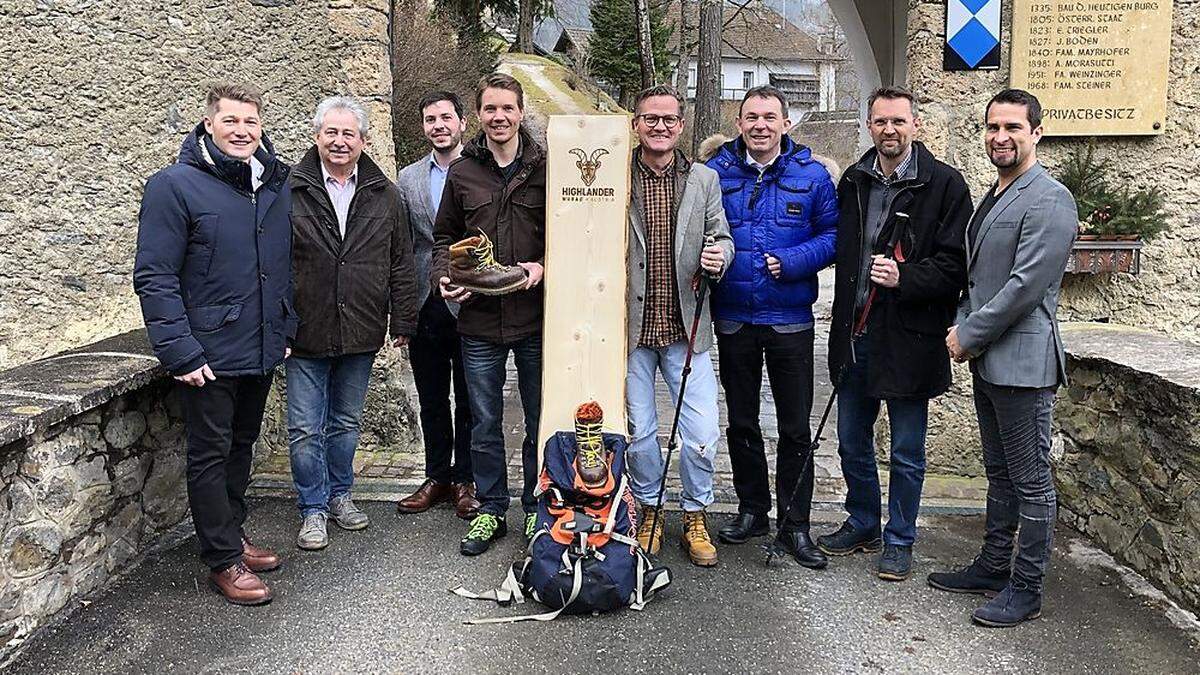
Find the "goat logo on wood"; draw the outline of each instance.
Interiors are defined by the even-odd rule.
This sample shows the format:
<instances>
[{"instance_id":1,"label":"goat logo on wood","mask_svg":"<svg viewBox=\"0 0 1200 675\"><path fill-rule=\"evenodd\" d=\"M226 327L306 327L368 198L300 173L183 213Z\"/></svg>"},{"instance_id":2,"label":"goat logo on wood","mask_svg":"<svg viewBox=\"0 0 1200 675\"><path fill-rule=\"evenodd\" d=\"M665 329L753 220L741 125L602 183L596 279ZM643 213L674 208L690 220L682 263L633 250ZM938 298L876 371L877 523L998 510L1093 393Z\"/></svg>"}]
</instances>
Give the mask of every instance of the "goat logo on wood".
<instances>
[{"instance_id":1,"label":"goat logo on wood","mask_svg":"<svg viewBox=\"0 0 1200 675\"><path fill-rule=\"evenodd\" d=\"M600 157L609 153L607 149L601 148L594 150L589 154L580 148L573 148L569 152L579 158L575 166L580 170L580 174L585 186L591 186L595 180L599 167L601 166Z\"/></svg>"}]
</instances>

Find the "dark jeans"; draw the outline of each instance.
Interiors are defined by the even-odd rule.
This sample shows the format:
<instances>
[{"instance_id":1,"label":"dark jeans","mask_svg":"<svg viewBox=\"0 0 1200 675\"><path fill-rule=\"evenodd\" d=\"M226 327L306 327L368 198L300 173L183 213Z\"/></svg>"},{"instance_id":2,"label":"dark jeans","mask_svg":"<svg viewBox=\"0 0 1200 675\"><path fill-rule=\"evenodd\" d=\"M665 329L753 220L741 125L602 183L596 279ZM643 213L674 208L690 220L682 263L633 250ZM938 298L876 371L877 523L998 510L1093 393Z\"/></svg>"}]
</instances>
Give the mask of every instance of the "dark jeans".
<instances>
[{"instance_id":1,"label":"dark jeans","mask_svg":"<svg viewBox=\"0 0 1200 675\"><path fill-rule=\"evenodd\" d=\"M1056 494L1050 466L1051 426L1055 387L1027 388L992 385L976 375L973 380L975 405L979 422L988 487L985 537L981 557L981 563L993 572L1006 572L1011 568L1011 578L1040 593L1051 552L1053 532L1056 516ZM1015 563L1011 563L1015 536L1017 547Z\"/></svg>"},{"instance_id":2,"label":"dark jeans","mask_svg":"<svg viewBox=\"0 0 1200 675\"><path fill-rule=\"evenodd\" d=\"M292 355L285 363L287 382L287 415L290 465L302 517L327 511L330 500L350 493L354 477L353 462L360 435L361 421L375 352L320 358L305 358Z\"/></svg>"},{"instance_id":3,"label":"dark jeans","mask_svg":"<svg viewBox=\"0 0 1200 675\"><path fill-rule=\"evenodd\" d=\"M426 477L440 483L468 483L472 481L471 448L471 414L460 341L456 331L456 321L442 298L431 295L420 311L417 332L409 344L409 352L420 408L420 419L425 445ZM450 397L453 381L454 409L452 419Z\"/></svg>"},{"instance_id":4,"label":"dark jeans","mask_svg":"<svg viewBox=\"0 0 1200 675\"><path fill-rule=\"evenodd\" d=\"M842 470L847 486L846 508L850 524L856 529L878 530L881 525L881 490L875 452L874 427L882 401L867 394L869 357L866 340L859 339L854 342L855 362L846 369L838 395L837 429ZM925 447L927 428L928 399L887 399L887 406L891 440L889 457L888 522L882 533L884 543L912 547L916 537L916 526L926 465Z\"/></svg>"},{"instance_id":5,"label":"dark jeans","mask_svg":"<svg viewBox=\"0 0 1200 675\"><path fill-rule=\"evenodd\" d=\"M770 512L771 502L766 453L759 420L763 364L764 359L774 401L779 433L776 454L776 520L786 529L808 531L813 487L810 417L813 397L813 329L784 334L776 332L772 327L746 324L732 334L717 334L720 379L725 392L729 423L727 435L735 489L739 502L739 512L765 516ZM786 525L782 523L788 500L795 492L802 473L803 479ZM808 455L807 467L802 461Z\"/></svg>"},{"instance_id":6,"label":"dark jeans","mask_svg":"<svg viewBox=\"0 0 1200 675\"><path fill-rule=\"evenodd\" d=\"M542 364L542 335L535 335L512 343L502 344L466 337L462 337L462 349L474 423L471 439L472 459L477 498L481 504L480 512L503 517L508 509L510 498L507 480L507 466L503 428L504 391L508 353L513 354L517 370L518 388L524 415L524 437L522 445L522 460L524 487L521 499L525 514L536 512L536 501L533 493L537 483L538 455L535 445L540 417Z\"/></svg>"},{"instance_id":7,"label":"dark jeans","mask_svg":"<svg viewBox=\"0 0 1200 675\"><path fill-rule=\"evenodd\" d=\"M240 561L242 554L242 530L246 517L245 493L249 482L254 443L259 435L266 401L274 373L261 376L220 377L199 387L180 384L178 388L185 420L187 440L187 483L189 503L203 562L214 571L220 571Z\"/></svg>"}]
</instances>

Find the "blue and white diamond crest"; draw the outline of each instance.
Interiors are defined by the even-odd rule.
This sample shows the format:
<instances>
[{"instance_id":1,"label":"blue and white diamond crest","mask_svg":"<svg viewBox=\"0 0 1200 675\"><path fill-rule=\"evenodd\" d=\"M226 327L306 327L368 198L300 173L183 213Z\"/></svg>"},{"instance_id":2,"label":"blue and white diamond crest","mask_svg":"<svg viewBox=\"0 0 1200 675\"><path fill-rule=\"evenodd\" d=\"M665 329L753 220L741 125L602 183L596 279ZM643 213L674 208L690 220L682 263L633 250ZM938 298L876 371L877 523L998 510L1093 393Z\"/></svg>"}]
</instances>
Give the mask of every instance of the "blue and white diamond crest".
<instances>
[{"instance_id":1,"label":"blue and white diamond crest","mask_svg":"<svg viewBox=\"0 0 1200 675\"><path fill-rule=\"evenodd\" d=\"M976 66L1000 43L1000 22L1001 0L947 0L947 10L946 33L948 46L972 69Z\"/></svg>"}]
</instances>

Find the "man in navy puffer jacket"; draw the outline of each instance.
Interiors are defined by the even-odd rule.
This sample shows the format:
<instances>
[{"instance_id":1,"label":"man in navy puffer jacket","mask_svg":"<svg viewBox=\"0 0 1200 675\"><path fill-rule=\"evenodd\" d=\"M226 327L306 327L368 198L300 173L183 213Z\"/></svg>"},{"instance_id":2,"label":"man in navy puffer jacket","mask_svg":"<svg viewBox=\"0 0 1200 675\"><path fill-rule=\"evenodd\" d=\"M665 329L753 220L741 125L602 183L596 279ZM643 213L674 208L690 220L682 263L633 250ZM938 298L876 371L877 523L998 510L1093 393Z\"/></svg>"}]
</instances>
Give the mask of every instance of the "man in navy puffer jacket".
<instances>
[{"instance_id":1,"label":"man in navy puffer jacket","mask_svg":"<svg viewBox=\"0 0 1200 675\"><path fill-rule=\"evenodd\" d=\"M720 175L725 210L736 249L733 263L713 293L712 310L717 332L720 378L726 394L729 424L727 436L740 515L717 533L724 543L737 544L768 533L771 502L765 449L758 418L764 358L774 397L780 437L777 450L776 516L783 546L801 565L819 570L828 562L809 537L809 511L813 487L810 455L807 470L801 460L812 440L809 419L812 407L814 322L812 308L818 292L817 272L834 261L838 203L831 175L804 147L787 138L787 102L778 89L763 85L747 91L737 118L740 137L725 144L706 164ZM787 502L803 472L803 484L786 522Z\"/></svg>"},{"instance_id":2,"label":"man in navy puffer jacket","mask_svg":"<svg viewBox=\"0 0 1200 675\"><path fill-rule=\"evenodd\" d=\"M156 173L147 182L140 211L134 281L152 349L166 370L176 379L186 424L188 497L202 558L211 570L210 583L230 602L243 605L268 603L272 594L256 573L279 567L279 556L250 543L243 530L253 445L258 436L274 369L285 357L287 340L295 336L298 321L292 307L289 166L278 160L260 125L261 94L245 85L219 84L209 90L205 119L185 138L176 163Z\"/></svg>"}]
</instances>

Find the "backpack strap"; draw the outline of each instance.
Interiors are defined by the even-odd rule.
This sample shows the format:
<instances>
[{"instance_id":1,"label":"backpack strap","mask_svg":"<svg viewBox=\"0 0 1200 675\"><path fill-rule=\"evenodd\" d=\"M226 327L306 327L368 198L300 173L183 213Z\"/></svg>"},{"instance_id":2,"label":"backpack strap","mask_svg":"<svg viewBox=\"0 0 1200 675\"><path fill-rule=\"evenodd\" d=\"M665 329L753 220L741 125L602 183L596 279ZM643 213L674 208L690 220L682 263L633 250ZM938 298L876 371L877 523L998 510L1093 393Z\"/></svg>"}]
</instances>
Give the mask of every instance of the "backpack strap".
<instances>
[{"instance_id":1,"label":"backpack strap","mask_svg":"<svg viewBox=\"0 0 1200 675\"><path fill-rule=\"evenodd\" d=\"M635 547L635 553L637 560L636 587L629 606L631 610L640 611L657 591L661 590L671 583L670 570L664 567L654 571L648 558L641 549ZM646 585L646 576L652 572L656 572L648 585Z\"/></svg>"},{"instance_id":2,"label":"backpack strap","mask_svg":"<svg viewBox=\"0 0 1200 675\"><path fill-rule=\"evenodd\" d=\"M506 606L513 603L520 604L524 603L524 595L515 571L516 566L512 564L509 568L506 578L499 588L481 593L473 593L460 586L449 590L453 593L461 597L474 600L488 600L493 601L502 606ZM528 557L521 566L521 576L523 577L526 569L530 563Z\"/></svg>"},{"instance_id":3,"label":"backpack strap","mask_svg":"<svg viewBox=\"0 0 1200 675\"><path fill-rule=\"evenodd\" d=\"M478 625L512 623L524 621L550 621L555 619L578 598L581 590L583 579L582 567L583 557L578 557L573 567L573 579L572 588L569 596L560 608L547 613L509 617L500 617L466 620L463 624L470 625Z\"/></svg>"}]
</instances>

